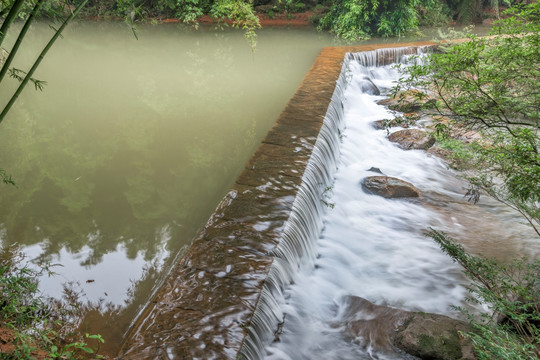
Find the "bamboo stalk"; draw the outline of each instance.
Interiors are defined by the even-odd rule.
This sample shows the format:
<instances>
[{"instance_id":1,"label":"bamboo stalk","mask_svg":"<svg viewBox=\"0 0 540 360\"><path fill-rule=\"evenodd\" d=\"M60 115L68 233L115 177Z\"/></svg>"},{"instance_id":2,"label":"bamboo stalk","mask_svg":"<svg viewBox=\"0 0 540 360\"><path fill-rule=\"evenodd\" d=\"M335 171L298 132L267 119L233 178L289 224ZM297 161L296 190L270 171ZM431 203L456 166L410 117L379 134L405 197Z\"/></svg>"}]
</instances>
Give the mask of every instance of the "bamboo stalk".
<instances>
[{"instance_id":1,"label":"bamboo stalk","mask_svg":"<svg viewBox=\"0 0 540 360\"><path fill-rule=\"evenodd\" d=\"M2 122L9 111L13 105L39 65L49 50L68 24L80 11L86 4L89 0L84 0L63 23L50 40L45 47L37 59L34 63L32 67L28 72L23 80L10 100L5 107L0 115L0 123Z\"/></svg>"},{"instance_id":2,"label":"bamboo stalk","mask_svg":"<svg viewBox=\"0 0 540 360\"><path fill-rule=\"evenodd\" d=\"M15 0L8 14L4 20L1 27L0 28L0 46L1 46L6 36L8 30L11 25L17 16L25 0Z\"/></svg>"},{"instance_id":3,"label":"bamboo stalk","mask_svg":"<svg viewBox=\"0 0 540 360\"><path fill-rule=\"evenodd\" d=\"M0 83L1 83L5 75L8 71L12 61L16 54L22 41L26 34L32 22L34 17L43 3L43 0L37 0L36 4L32 10L21 31L7 58L0 71Z\"/></svg>"}]
</instances>

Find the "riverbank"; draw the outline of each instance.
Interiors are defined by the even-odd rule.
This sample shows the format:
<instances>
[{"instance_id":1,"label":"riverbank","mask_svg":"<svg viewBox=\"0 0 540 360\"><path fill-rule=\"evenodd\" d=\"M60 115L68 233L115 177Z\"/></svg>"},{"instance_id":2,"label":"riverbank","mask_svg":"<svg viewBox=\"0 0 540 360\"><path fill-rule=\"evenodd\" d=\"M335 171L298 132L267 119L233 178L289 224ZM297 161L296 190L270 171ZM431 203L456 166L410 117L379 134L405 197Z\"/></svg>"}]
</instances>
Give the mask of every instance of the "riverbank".
<instances>
[{"instance_id":1,"label":"riverbank","mask_svg":"<svg viewBox=\"0 0 540 360\"><path fill-rule=\"evenodd\" d=\"M262 28L267 27L292 26L305 27L314 26L312 21L313 17L318 15L315 11L308 11L300 13L279 13L271 16L266 13L257 13L256 15ZM191 23L196 24L217 24L222 23L230 25L234 24L234 21L227 19L220 19L214 18L208 15L203 15ZM151 17L143 20L144 22L157 24L182 23L180 19L176 18L160 17ZM85 20L96 21L110 20L117 21L124 21L123 17L107 15L103 16L90 15L81 17Z\"/></svg>"}]
</instances>

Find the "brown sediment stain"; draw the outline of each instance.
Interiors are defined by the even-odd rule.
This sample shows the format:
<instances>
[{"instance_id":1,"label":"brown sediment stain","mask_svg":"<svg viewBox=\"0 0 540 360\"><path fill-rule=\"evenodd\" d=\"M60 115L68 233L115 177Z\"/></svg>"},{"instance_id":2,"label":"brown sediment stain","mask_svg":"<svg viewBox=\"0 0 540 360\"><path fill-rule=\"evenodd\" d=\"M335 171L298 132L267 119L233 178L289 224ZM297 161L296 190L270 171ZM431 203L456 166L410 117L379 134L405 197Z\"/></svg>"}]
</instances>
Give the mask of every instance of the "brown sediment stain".
<instances>
[{"instance_id":1,"label":"brown sediment stain","mask_svg":"<svg viewBox=\"0 0 540 360\"><path fill-rule=\"evenodd\" d=\"M380 48L434 45L428 42L405 43L323 48L310 70L272 128L249 161L233 187L222 201L187 253L172 270L164 284L128 333L121 350L120 359L176 358L185 359L236 359L260 296L263 284L273 262L272 251L279 244L283 229L289 218L294 200L334 91L346 53L375 50Z\"/></svg>"}]
</instances>

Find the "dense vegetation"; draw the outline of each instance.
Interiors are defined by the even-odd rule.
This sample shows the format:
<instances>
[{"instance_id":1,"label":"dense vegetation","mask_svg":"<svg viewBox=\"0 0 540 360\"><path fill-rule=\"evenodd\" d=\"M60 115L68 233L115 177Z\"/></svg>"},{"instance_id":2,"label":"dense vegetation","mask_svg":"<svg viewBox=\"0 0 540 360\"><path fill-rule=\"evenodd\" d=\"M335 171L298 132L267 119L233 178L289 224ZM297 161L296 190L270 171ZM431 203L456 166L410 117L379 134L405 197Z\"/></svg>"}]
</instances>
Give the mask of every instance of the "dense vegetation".
<instances>
[{"instance_id":1,"label":"dense vegetation","mask_svg":"<svg viewBox=\"0 0 540 360\"><path fill-rule=\"evenodd\" d=\"M102 358L95 354L103 340L99 335L80 334L76 329L77 321L81 308L77 294L67 289L65 298L58 300L47 300L41 297L38 287L38 277L52 273L48 264L37 265L25 263L22 256L15 247L6 247L0 254L0 359L7 360L46 359L76 359L90 357L95 358Z\"/></svg>"},{"instance_id":2,"label":"dense vegetation","mask_svg":"<svg viewBox=\"0 0 540 360\"><path fill-rule=\"evenodd\" d=\"M440 52L430 55L428 63L409 67L409 77L403 80L401 86L423 88L436 97L436 113L445 117L436 125L440 139L448 136L457 127L478 132L482 138L471 143L466 149L469 166L477 170L469 177L473 184L522 213L530 224L540 236L540 145L540 97L538 91L538 84L540 80L540 2L536 1L520 10L513 10L507 14L511 16L494 27L492 32L495 37L481 38L470 35L469 41L439 47Z\"/></svg>"},{"instance_id":3,"label":"dense vegetation","mask_svg":"<svg viewBox=\"0 0 540 360\"><path fill-rule=\"evenodd\" d=\"M471 295L467 300L476 304L486 304L492 312L483 314L479 317L471 314L463 308L457 308L467 315L474 331L463 335L471 339L478 360L535 360L540 356L540 299L538 279L540 279L540 260L515 259L510 264L502 264L494 260L469 254L458 244L454 240L439 232L431 230L429 234L453 260L460 264L464 269L466 274L473 283L469 288Z\"/></svg>"},{"instance_id":4,"label":"dense vegetation","mask_svg":"<svg viewBox=\"0 0 540 360\"><path fill-rule=\"evenodd\" d=\"M438 46L439 51L429 56L427 61L408 68L408 75L396 89L421 88L426 92L417 92L420 101L426 102L425 96L434 98L428 104L435 104L436 133L441 143L456 151L472 185L469 195L477 202L482 191L505 203L520 212L540 238L540 94L537 89L540 78L540 0L511 9L505 14L506 18L495 25L490 38L480 38L470 35L468 41ZM469 316L475 332L467 335L472 339L479 359L537 359L540 354L540 259L522 259L509 264L500 264L493 260L471 255L444 234L432 230L430 235L450 257L462 265L474 284L471 288L472 300L487 304L493 313L481 319ZM462 130L473 131L478 135L468 145L458 141L452 136Z\"/></svg>"},{"instance_id":5,"label":"dense vegetation","mask_svg":"<svg viewBox=\"0 0 540 360\"><path fill-rule=\"evenodd\" d=\"M112 15L129 18L130 22L137 18L160 17L174 17L185 22L195 22L203 13L215 18L229 18L244 27L255 28L257 25L253 13L266 14L271 17L282 12L291 18L295 12L314 11L313 22L321 30L328 30L343 38L351 40L365 39L373 35L384 36L397 36L417 30L419 25L440 25L455 20L465 23L482 21L485 16L497 16L499 5L508 6L520 1L506 0L502 1L492 0L409 0L402 1L376 0L209 0L189 0L185 1L167 0L115 0L111 1L91 0L86 10L87 15L103 16ZM491 15L485 12L489 9L493 10Z\"/></svg>"},{"instance_id":6,"label":"dense vegetation","mask_svg":"<svg viewBox=\"0 0 540 360\"><path fill-rule=\"evenodd\" d=\"M465 23L479 22L487 16L498 17L499 6L505 7L525 1L515 0L408 0L401 1L377 0L203 0L89 0L83 11L84 16L97 17L113 17L122 18L131 24L138 21L154 21L166 18L175 18L183 22L195 24L202 15L207 15L217 20L228 20L235 26L241 27L250 31L249 36L253 36L252 31L260 26L256 14L262 14L272 17L276 14L285 14L292 18L296 12L313 11L312 21L321 30L328 30L345 39L354 40L367 38L373 35L384 36L397 36L416 31L419 25L439 25L454 21ZM63 0L47 0L41 12L48 15L52 12L63 12L65 8ZM7 9L16 0L0 0L0 16L4 15ZM33 5L33 1L25 1L20 15L23 17L30 13ZM83 0L73 0L72 6L78 6Z\"/></svg>"}]
</instances>

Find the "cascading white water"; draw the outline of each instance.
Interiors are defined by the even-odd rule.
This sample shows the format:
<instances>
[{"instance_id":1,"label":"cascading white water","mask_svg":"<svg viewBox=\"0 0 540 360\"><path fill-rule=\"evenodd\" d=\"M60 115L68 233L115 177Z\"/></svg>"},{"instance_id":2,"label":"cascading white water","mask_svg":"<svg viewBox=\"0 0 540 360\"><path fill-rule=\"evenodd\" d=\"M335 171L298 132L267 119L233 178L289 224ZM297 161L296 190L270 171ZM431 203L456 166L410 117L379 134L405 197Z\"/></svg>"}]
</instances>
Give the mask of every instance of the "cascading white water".
<instances>
[{"instance_id":1,"label":"cascading white water","mask_svg":"<svg viewBox=\"0 0 540 360\"><path fill-rule=\"evenodd\" d=\"M343 127L343 91L347 82L343 70L335 88L329 107L302 180L301 186L296 196L290 216L287 222L279 246L273 251L274 260L265 282L245 340L241 350L241 355L250 360L263 359L265 351L264 347L272 341L278 324L283 322L284 317L280 305L283 301L283 291L293 281L296 274L309 263L312 267L316 252L314 244L321 230L324 207L320 200L325 187L332 181L332 176L336 169L339 150L339 137Z\"/></svg>"},{"instance_id":2,"label":"cascading white water","mask_svg":"<svg viewBox=\"0 0 540 360\"><path fill-rule=\"evenodd\" d=\"M243 357L252 360L265 358L265 347L273 340L285 318L282 308L285 301L283 291L293 282L300 271L313 268L316 252L315 244L320 234L322 226L322 216L325 209L321 201L336 169L339 155L340 138L343 130L344 91L350 80L349 63L360 60L348 55L339 77L321 129L303 177L302 184L297 194L290 217L285 228L279 245L272 255L275 259L266 280L240 353ZM417 48L398 48L396 49L383 49L364 53L360 61L368 64L396 62L405 54L417 53Z\"/></svg>"},{"instance_id":3,"label":"cascading white water","mask_svg":"<svg viewBox=\"0 0 540 360\"><path fill-rule=\"evenodd\" d=\"M274 342L264 350L266 360L391 359L411 359L409 355L398 353L381 353L374 349L369 339L352 339L346 336L339 320L348 295L360 296L374 303L408 310L431 312L453 316L460 315L450 307L464 304L466 280L458 267L423 232L429 227L448 231L462 240L468 248L478 253L488 249L496 254L515 254L528 247L529 252L538 251L538 245L531 245L532 232L520 222L518 216L494 201L484 198L479 205L470 204L463 197L464 183L442 161L419 150L405 151L388 141L386 130L376 130L370 123L395 116L376 102L385 97L362 93L363 83L367 76L384 94L400 76L391 66L377 67L381 53L370 52L348 56L336 92L343 93L345 129L342 134L341 155L331 194L324 194L324 201L331 207L324 213L324 226L320 234L321 193L325 187L334 162L325 166L319 162L329 161L328 155L318 158L321 153L318 149L309 166L291 218L284 235L250 330L251 337L244 344L243 355L250 360L263 357L262 344L268 343L273 324L282 322ZM377 167L385 174L413 183L423 194L419 200L388 199L365 193L359 184L364 177L378 175L367 169ZM330 108L340 110L342 101L335 95ZM468 227L489 221L489 227ZM283 288L294 280L294 284L288 289ZM334 144L329 151L338 150ZM329 136L325 133L318 142ZM299 266L303 262L313 266Z\"/></svg>"}]
</instances>

